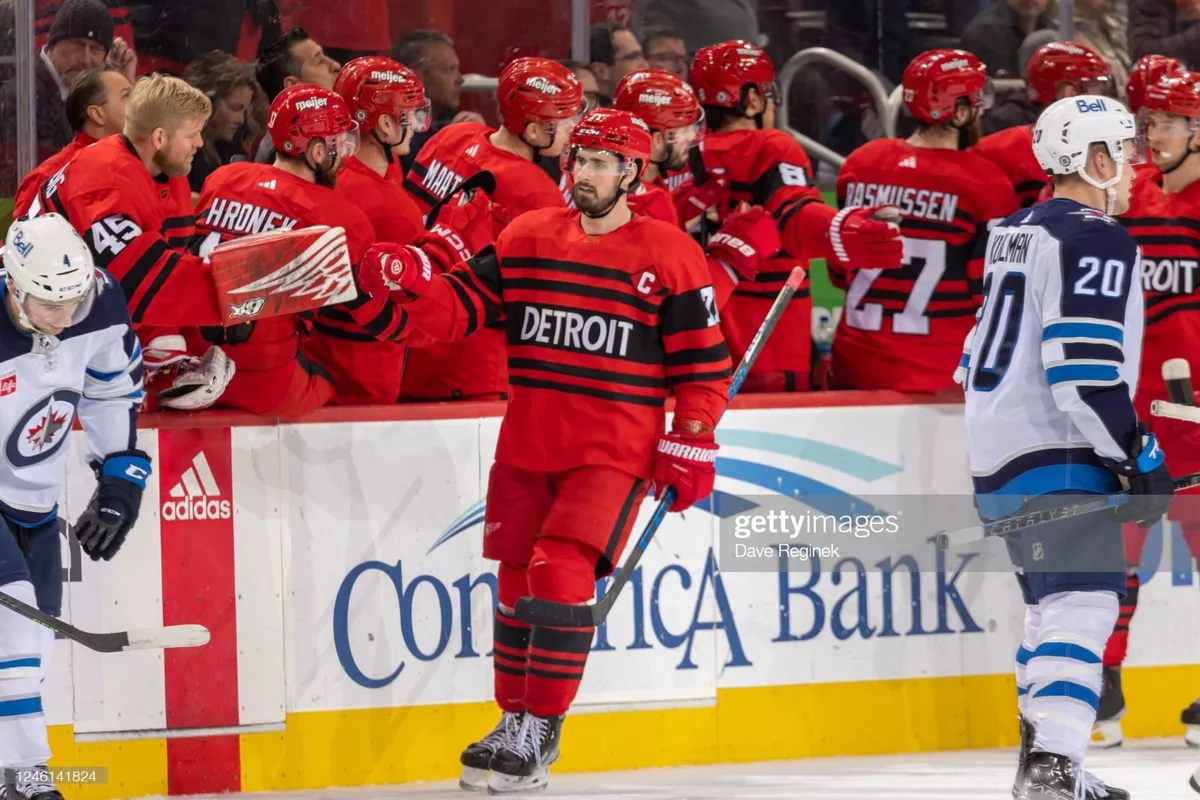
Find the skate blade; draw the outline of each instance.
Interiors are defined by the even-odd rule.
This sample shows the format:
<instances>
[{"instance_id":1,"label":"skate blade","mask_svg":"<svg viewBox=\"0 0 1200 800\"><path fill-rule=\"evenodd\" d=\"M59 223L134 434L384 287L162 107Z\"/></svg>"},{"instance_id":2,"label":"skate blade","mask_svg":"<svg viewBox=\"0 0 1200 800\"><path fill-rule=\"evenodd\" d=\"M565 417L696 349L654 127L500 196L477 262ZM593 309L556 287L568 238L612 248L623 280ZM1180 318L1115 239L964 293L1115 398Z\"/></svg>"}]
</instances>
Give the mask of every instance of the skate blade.
<instances>
[{"instance_id":1,"label":"skate blade","mask_svg":"<svg viewBox=\"0 0 1200 800\"><path fill-rule=\"evenodd\" d=\"M1097 722L1093 729L1090 742L1090 747L1096 749L1110 749L1121 746L1123 742L1123 733L1120 723L1114 719L1102 722Z\"/></svg>"},{"instance_id":2,"label":"skate blade","mask_svg":"<svg viewBox=\"0 0 1200 800\"><path fill-rule=\"evenodd\" d=\"M1200 748L1200 725L1188 725L1185 735L1185 742L1189 748L1195 749Z\"/></svg>"},{"instance_id":3,"label":"skate blade","mask_svg":"<svg viewBox=\"0 0 1200 800\"><path fill-rule=\"evenodd\" d=\"M524 777L506 775L499 773L493 773L487 783L487 793L492 796L497 796L517 794L531 794L543 792L548 787L548 772L544 769L530 776Z\"/></svg>"},{"instance_id":4,"label":"skate blade","mask_svg":"<svg viewBox=\"0 0 1200 800\"><path fill-rule=\"evenodd\" d=\"M464 767L459 780L459 788L465 791L482 793L487 791L490 772L487 770L468 767Z\"/></svg>"}]
</instances>

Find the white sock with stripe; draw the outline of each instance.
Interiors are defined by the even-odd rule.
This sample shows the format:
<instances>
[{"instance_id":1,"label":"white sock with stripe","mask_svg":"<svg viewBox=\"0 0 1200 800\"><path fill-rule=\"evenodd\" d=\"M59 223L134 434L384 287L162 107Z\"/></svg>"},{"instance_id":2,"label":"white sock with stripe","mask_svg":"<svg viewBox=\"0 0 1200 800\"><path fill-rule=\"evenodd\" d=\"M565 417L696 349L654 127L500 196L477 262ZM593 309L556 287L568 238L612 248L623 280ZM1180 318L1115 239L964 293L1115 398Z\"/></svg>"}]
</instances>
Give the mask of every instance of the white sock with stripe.
<instances>
[{"instance_id":1,"label":"white sock with stripe","mask_svg":"<svg viewBox=\"0 0 1200 800\"><path fill-rule=\"evenodd\" d=\"M45 764L50 756L41 696L43 627L7 609L0 607L0 763L11 769ZM32 584L26 580L0 586L0 591L36 608L36 598Z\"/></svg>"},{"instance_id":2,"label":"white sock with stripe","mask_svg":"<svg viewBox=\"0 0 1200 800\"><path fill-rule=\"evenodd\" d=\"M1036 646L1026 665L1028 688L1027 709L1036 730L1034 749L1065 756L1080 764L1083 760L1096 717L1102 684L1102 657L1105 643L1117 619L1119 603L1115 592L1063 592L1046 597L1039 604L1041 618Z\"/></svg>"},{"instance_id":3,"label":"white sock with stripe","mask_svg":"<svg viewBox=\"0 0 1200 800\"><path fill-rule=\"evenodd\" d=\"M1015 661L1015 673L1016 677L1019 712L1028 718L1028 692L1029 684L1027 676L1027 663L1032 656L1037 644L1041 619L1041 609L1037 606L1027 606L1024 623L1024 638L1018 650Z\"/></svg>"}]
</instances>

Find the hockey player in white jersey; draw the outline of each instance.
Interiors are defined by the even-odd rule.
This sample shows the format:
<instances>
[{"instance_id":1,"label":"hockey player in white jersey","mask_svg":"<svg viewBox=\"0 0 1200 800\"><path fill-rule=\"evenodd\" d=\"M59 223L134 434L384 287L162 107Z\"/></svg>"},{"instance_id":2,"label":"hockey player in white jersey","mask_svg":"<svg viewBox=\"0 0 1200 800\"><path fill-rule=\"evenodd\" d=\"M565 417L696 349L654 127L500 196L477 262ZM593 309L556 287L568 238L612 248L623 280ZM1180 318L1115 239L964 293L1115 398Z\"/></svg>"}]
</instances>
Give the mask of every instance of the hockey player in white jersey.
<instances>
[{"instance_id":1,"label":"hockey player in white jersey","mask_svg":"<svg viewBox=\"0 0 1200 800\"><path fill-rule=\"evenodd\" d=\"M97 476L98 487L74 528L82 549L94 560L113 558L139 514L142 493L151 470L150 458L136 447L136 419L143 398L141 348L131 328L125 297L113 278L94 267L90 250L66 219L54 213L13 222L6 236L0 285L5 312L0 322L0 434L4 435L0 480L0 591L56 617L61 613L62 587L58 502L65 480L68 436L77 417L85 430L88 458ZM17 791L29 800L63 800L45 768L50 755L40 689L54 641L53 632L7 609L0 609L0 765L15 772Z\"/></svg>"},{"instance_id":2,"label":"hockey player in white jersey","mask_svg":"<svg viewBox=\"0 0 1200 800\"><path fill-rule=\"evenodd\" d=\"M1143 324L1139 253L1131 236L1111 217L1127 211L1137 155L1136 122L1119 101L1090 96L1061 99L1044 110L1035 128L1033 148L1040 165L1053 176L1053 198L1007 217L989 236L984 275L984 300L957 374L966 391L966 420L976 502L982 518L1070 505L1084 495L1131 491L1130 501L1116 509L1040 525L1006 539L1027 608L1024 641L1015 660L1023 736L1020 763L1011 795L1018 800L1125 800L1129 793L1106 785L1082 767L1099 700L1102 654L1126 586L1121 520L1149 524L1162 517L1174 492L1162 452L1137 419L1132 400L1137 382Z\"/></svg>"}]
</instances>

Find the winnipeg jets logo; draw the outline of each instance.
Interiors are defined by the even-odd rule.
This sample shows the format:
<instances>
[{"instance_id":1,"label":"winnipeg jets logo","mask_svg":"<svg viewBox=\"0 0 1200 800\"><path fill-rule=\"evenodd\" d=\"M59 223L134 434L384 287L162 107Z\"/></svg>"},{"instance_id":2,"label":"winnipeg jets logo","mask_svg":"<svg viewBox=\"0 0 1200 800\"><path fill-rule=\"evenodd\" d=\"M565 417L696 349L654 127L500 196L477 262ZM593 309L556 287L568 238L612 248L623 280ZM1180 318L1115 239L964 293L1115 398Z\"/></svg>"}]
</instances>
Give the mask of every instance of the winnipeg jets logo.
<instances>
[{"instance_id":1,"label":"winnipeg jets logo","mask_svg":"<svg viewBox=\"0 0 1200 800\"><path fill-rule=\"evenodd\" d=\"M5 457L11 465L18 468L31 466L51 457L60 450L67 441L75 416L80 393L69 389L59 389L33 403L13 426L5 445Z\"/></svg>"}]
</instances>

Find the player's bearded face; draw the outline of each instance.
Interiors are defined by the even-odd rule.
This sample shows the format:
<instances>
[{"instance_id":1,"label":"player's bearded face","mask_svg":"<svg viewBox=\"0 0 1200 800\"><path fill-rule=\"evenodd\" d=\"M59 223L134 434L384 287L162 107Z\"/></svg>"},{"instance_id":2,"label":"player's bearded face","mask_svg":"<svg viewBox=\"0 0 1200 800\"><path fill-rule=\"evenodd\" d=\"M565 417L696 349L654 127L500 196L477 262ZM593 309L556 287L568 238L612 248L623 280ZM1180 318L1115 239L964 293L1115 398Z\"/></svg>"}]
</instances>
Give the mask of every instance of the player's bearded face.
<instances>
[{"instance_id":1,"label":"player's bearded face","mask_svg":"<svg viewBox=\"0 0 1200 800\"><path fill-rule=\"evenodd\" d=\"M576 207L585 214L602 214L614 205L621 180L626 174L623 169L624 162L611 154L592 150L583 150L575 155L572 165L572 175L574 182L572 189L572 198Z\"/></svg>"},{"instance_id":2,"label":"player's bearded face","mask_svg":"<svg viewBox=\"0 0 1200 800\"><path fill-rule=\"evenodd\" d=\"M165 134L165 144L155 151L153 158L155 165L164 173L172 177L184 177L189 174L195 153L203 144L201 133L207 118L185 118L173 130Z\"/></svg>"}]
</instances>

